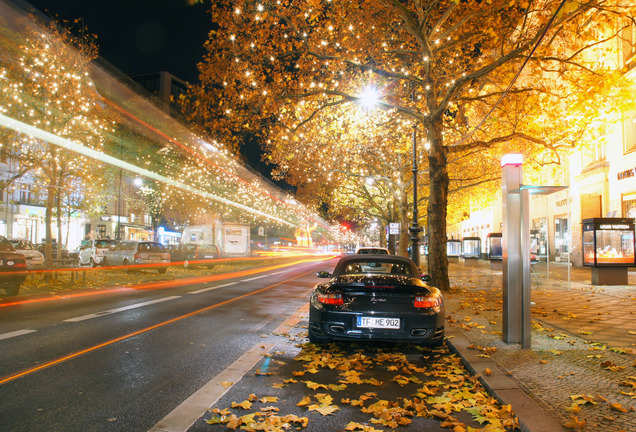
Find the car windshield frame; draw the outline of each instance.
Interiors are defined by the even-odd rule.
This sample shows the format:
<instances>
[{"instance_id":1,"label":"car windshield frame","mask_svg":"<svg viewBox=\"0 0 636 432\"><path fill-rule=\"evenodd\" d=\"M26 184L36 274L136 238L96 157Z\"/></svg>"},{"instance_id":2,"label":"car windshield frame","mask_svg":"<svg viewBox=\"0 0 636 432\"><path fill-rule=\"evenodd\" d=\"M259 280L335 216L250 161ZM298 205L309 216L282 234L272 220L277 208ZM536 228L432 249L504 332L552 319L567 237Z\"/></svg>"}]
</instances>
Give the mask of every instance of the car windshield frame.
<instances>
[{"instance_id":1,"label":"car windshield frame","mask_svg":"<svg viewBox=\"0 0 636 432\"><path fill-rule=\"evenodd\" d=\"M333 277L344 276L358 276L362 275L369 276L382 276L393 275L420 278L421 276L415 264L406 260L399 260L392 256L388 255L374 254L364 255L366 256L353 259L341 260L335 267Z\"/></svg>"},{"instance_id":2,"label":"car windshield frame","mask_svg":"<svg viewBox=\"0 0 636 432\"><path fill-rule=\"evenodd\" d=\"M385 255L389 255L389 254L388 250L381 248L361 248L355 253L358 254L374 254Z\"/></svg>"}]
</instances>

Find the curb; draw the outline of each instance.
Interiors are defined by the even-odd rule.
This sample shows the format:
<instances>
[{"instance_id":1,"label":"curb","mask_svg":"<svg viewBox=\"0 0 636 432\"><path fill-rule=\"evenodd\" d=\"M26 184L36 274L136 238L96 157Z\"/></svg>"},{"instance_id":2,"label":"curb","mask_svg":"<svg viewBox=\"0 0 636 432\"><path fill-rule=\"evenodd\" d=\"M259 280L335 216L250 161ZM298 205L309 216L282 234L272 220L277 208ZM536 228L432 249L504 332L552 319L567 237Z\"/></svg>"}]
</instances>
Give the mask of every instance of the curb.
<instances>
[{"instance_id":1,"label":"curb","mask_svg":"<svg viewBox=\"0 0 636 432\"><path fill-rule=\"evenodd\" d=\"M513 412L518 419L520 428L524 432L563 432L567 430L561 425L548 413L535 402L519 385L515 380L502 370L492 361L478 357L479 351L466 348L472 343L458 329L447 329L447 336L446 343L451 351L459 356L467 370L472 374L479 376L479 380L489 393L502 404L511 406ZM484 376L483 371L487 368L493 373Z\"/></svg>"}]
</instances>

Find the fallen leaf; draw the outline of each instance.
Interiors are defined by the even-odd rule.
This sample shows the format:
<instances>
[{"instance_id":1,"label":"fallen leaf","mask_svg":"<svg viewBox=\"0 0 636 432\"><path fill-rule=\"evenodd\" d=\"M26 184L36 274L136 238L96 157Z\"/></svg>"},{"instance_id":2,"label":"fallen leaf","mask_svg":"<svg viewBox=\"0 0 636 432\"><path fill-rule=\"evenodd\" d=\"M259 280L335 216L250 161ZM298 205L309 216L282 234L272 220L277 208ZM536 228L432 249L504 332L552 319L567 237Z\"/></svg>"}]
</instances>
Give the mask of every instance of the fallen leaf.
<instances>
[{"instance_id":1,"label":"fallen leaf","mask_svg":"<svg viewBox=\"0 0 636 432\"><path fill-rule=\"evenodd\" d=\"M610 403L610 409L624 413L630 412L629 411L629 409L625 408L620 404L618 403Z\"/></svg>"},{"instance_id":2,"label":"fallen leaf","mask_svg":"<svg viewBox=\"0 0 636 432\"><path fill-rule=\"evenodd\" d=\"M252 403L247 400L244 401L240 403L232 402L231 407L234 408L238 408L248 410L251 408L252 404Z\"/></svg>"},{"instance_id":3,"label":"fallen leaf","mask_svg":"<svg viewBox=\"0 0 636 432\"><path fill-rule=\"evenodd\" d=\"M585 427L586 423L586 421L582 420L578 420L578 418L574 416L572 416L569 421L563 424L564 427L568 429L574 429L581 430Z\"/></svg>"}]
</instances>

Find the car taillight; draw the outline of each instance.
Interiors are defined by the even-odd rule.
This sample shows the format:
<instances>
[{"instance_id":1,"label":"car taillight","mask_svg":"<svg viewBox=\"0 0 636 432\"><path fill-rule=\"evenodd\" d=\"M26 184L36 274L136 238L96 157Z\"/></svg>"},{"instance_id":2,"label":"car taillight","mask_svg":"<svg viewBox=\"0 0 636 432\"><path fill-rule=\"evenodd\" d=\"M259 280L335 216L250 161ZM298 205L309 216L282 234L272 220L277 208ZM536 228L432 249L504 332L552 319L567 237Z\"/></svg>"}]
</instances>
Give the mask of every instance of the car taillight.
<instances>
[{"instance_id":1,"label":"car taillight","mask_svg":"<svg viewBox=\"0 0 636 432\"><path fill-rule=\"evenodd\" d=\"M417 308L432 308L436 307L441 306L442 302L441 297L428 297L421 295L415 295L414 306Z\"/></svg>"},{"instance_id":2,"label":"car taillight","mask_svg":"<svg viewBox=\"0 0 636 432\"><path fill-rule=\"evenodd\" d=\"M342 305L344 304L344 300L342 294L338 293L319 293L317 297L318 302L319 302L323 304L334 305Z\"/></svg>"},{"instance_id":3,"label":"car taillight","mask_svg":"<svg viewBox=\"0 0 636 432\"><path fill-rule=\"evenodd\" d=\"M141 253L138 252L134 254L134 261L141 261Z\"/></svg>"}]
</instances>

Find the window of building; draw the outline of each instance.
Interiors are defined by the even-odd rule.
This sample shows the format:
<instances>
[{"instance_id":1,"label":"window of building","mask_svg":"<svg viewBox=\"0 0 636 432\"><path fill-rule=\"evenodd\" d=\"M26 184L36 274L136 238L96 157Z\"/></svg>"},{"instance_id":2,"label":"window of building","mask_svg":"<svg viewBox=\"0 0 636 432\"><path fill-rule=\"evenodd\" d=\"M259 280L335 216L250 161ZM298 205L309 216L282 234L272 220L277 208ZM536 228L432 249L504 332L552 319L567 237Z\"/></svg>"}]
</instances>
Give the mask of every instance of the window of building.
<instances>
[{"instance_id":1,"label":"window of building","mask_svg":"<svg viewBox=\"0 0 636 432\"><path fill-rule=\"evenodd\" d=\"M583 148L581 153L583 158L582 162L584 167L596 164L597 163L605 161L606 155L607 127L603 122L596 122L591 125L591 135L592 139L590 145Z\"/></svg>"},{"instance_id":2,"label":"window of building","mask_svg":"<svg viewBox=\"0 0 636 432\"><path fill-rule=\"evenodd\" d=\"M631 112L624 115L623 127L623 131L624 153L627 153L636 150L636 112Z\"/></svg>"},{"instance_id":3,"label":"window of building","mask_svg":"<svg viewBox=\"0 0 636 432\"><path fill-rule=\"evenodd\" d=\"M25 203L31 203L35 201L35 197L34 197L31 184L21 184L20 187L20 202Z\"/></svg>"},{"instance_id":4,"label":"window of building","mask_svg":"<svg viewBox=\"0 0 636 432\"><path fill-rule=\"evenodd\" d=\"M633 68L636 64L636 25L632 22L626 23L626 27L623 31L622 60L623 66L629 69Z\"/></svg>"}]
</instances>

